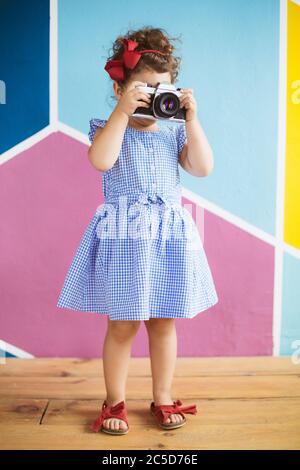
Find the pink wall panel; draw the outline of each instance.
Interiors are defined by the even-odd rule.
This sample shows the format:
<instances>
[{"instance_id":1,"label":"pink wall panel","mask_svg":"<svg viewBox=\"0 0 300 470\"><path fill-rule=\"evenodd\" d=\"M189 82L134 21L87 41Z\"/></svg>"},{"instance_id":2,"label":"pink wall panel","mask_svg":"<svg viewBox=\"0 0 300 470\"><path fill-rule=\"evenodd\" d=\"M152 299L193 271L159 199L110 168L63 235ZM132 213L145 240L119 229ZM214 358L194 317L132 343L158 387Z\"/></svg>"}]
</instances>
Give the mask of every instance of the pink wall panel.
<instances>
[{"instance_id":1,"label":"pink wall panel","mask_svg":"<svg viewBox=\"0 0 300 470\"><path fill-rule=\"evenodd\" d=\"M101 174L92 168L87 159L87 146L59 132L53 134L1 166L0 204L2 221L0 239L2 256L1 285L1 338L37 356L72 356L91 357L100 355L106 328L107 316L56 308L56 303L67 270L84 231L98 205L102 202ZM204 245L214 278L220 303L191 320L183 319L176 320L178 335L178 356L255 355L272 354L272 336L273 248L267 244L205 211L204 226L205 230ZM145 327L142 323L133 346L132 356L148 356L148 345ZM191 202L183 199L183 203Z\"/></svg>"},{"instance_id":2,"label":"pink wall panel","mask_svg":"<svg viewBox=\"0 0 300 470\"><path fill-rule=\"evenodd\" d=\"M219 303L194 319L192 330L185 320L179 320L178 324L181 337L179 348L179 355L228 356L271 355L273 346L272 339L274 256L274 248L227 222L205 211L204 224L205 233L204 246L214 279L219 298Z\"/></svg>"}]
</instances>

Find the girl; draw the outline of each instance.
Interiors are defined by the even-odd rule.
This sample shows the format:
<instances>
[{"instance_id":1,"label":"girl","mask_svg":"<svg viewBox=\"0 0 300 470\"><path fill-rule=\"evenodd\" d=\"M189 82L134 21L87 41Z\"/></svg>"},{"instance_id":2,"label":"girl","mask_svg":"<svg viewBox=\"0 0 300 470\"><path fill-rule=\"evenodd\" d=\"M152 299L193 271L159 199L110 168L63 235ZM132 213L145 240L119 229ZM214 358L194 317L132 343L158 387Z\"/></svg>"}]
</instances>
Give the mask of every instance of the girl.
<instances>
[{"instance_id":1,"label":"girl","mask_svg":"<svg viewBox=\"0 0 300 470\"><path fill-rule=\"evenodd\" d=\"M187 422L184 413L197 414L196 405L182 406L182 402L171 398L171 385L175 367L177 344L175 318L192 318L217 303L218 298L212 276L197 228L191 215L181 204L181 189L178 164L194 176L207 176L213 169L213 153L197 117L197 105L192 89L181 89L180 106L186 110L186 123L159 127L156 119L132 117L137 107L150 108L150 96L137 87L147 84L154 87L161 82L173 84L177 78L180 59L173 56L174 47L162 29L148 27L117 38L113 47L113 54L104 67L113 81L113 89L117 103L108 120L91 118L89 136L91 143L88 153L89 162L103 175L104 204L100 205L83 236L64 283L57 306L108 315L108 326L103 348L103 363L106 392L100 415L92 425L92 430L118 435L127 433L129 429L125 396L125 388L132 342L143 319L148 333L151 360L153 400L149 410L163 429L179 428Z\"/></svg>"}]
</instances>

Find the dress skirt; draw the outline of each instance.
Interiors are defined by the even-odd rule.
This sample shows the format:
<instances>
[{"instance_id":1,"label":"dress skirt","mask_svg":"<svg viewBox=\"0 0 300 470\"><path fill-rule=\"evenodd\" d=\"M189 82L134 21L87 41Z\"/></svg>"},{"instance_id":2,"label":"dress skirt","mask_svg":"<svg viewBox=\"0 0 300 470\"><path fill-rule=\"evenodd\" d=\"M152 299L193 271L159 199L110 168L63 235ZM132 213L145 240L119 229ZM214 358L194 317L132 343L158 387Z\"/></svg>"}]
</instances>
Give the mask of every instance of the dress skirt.
<instances>
[{"instance_id":1,"label":"dress skirt","mask_svg":"<svg viewBox=\"0 0 300 470\"><path fill-rule=\"evenodd\" d=\"M209 264L195 223L190 213L180 204L180 200L160 197L146 193L137 194L129 206L124 211L119 205L107 200L99 206L84 233L68 271L57 303L58 307L109 315L111 320L147 320L151 318L192 318L217 303L218 298Z\"/></svg>"}]
</instances>

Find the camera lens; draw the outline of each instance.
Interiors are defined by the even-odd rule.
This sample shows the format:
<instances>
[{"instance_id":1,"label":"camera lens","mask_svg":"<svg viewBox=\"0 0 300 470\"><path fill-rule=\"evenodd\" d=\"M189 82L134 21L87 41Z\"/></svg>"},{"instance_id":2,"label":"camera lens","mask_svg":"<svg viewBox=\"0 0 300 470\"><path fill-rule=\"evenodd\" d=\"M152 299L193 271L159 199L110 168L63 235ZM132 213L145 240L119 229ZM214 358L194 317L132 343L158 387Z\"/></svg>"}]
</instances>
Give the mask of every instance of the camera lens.
<instances>
[{"instance_id":1,"label":"camera lens","mask_svg":"<svg viewBox=\"0 0 300 470\"><path fill-rule=\"evenodd\" d=\"M169 93L163 93L157 96L154 103L154 108L157 115L161 117L171 117L175 115L176 115L180 108L180 102L178 96L172 93L167 92Z\"/></svg>"}]
</instances>

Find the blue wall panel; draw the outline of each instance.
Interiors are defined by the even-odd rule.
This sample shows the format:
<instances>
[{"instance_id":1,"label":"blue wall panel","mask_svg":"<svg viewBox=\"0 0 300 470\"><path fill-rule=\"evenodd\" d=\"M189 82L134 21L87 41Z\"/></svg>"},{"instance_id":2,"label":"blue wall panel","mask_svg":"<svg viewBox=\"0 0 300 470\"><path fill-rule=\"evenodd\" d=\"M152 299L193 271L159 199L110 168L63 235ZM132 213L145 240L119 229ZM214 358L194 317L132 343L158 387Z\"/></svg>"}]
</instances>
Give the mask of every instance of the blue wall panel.
<instances>
[{"instance_id":1,"label":"blue wall panel","mask_svg":"<svg viewBox=\"0 0 300 470\"><path fill-rule=\"evenodd\" d=\"M28 2L15 0L0 0L0 80L4 81L6 89L6 103L0 105L0 154L42 129L49 123L49 0L32 0Z\"/></svg>"}]
</instances>

